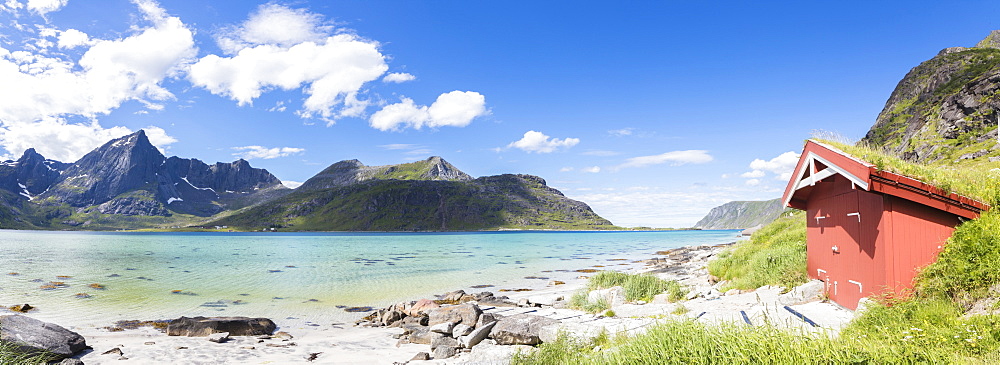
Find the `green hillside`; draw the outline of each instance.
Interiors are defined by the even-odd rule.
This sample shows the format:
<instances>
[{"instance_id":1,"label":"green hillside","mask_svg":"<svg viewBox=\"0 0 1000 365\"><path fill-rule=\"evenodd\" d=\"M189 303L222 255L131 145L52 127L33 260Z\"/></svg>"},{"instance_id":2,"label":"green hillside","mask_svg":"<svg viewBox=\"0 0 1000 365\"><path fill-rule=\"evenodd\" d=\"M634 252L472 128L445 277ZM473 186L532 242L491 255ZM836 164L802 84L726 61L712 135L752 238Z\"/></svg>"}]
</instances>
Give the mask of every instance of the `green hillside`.
<instances>
[{"instance_id":1,"label":"green hillside","mask_svg":"<svg viewBox=\"0 0 1000 365\"><path fill-rule=\"evenodd\" d=\"M466 181L428 180L389 180L375 179L333 188L297 191L284 197L239 212L209 223L244 230L257 230L271 228L307 231L423 231L501 229L556 229L561 230L584 229L618 229L609 222L594 213L586 204L569 199L556 190L546 186L543 178L527 175L498 175Z\"/></svg>"}]
</instances>

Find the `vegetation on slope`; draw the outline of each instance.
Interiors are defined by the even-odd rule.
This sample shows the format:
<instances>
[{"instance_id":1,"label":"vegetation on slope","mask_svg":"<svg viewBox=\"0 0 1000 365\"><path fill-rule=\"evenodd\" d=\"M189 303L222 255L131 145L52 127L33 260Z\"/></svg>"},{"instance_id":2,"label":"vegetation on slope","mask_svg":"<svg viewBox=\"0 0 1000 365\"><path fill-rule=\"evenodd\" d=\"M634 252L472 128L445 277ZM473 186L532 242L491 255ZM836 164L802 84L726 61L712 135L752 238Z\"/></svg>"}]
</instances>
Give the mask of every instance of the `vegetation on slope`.
<instances>
[{"instance_id":1,"label":"vegetation on slope","mask_svg":"<svg viewBox=\"0 0 1000 365\"><path fill-rule=\"evenodd\" d=\"M662 323L643 335L585 342L564 338L554 343L543 344L537 353L516 357L516 364L719 364L723 363L824 364L1000 363L1000 315L994 314L1000 306L1000 214L990 211L959 226L935 262L920 272L912 295L904 298L880 298L836 337L802 333L765 326L750 327L732 324L707 325L691 320L678 320ZM748 288L764 285L790 285L803 280L804 272L787 267L805 266L805 220L803 214L795 214L775 221L710 265L710 272L736 282L752 282ZM976 164L943 169L908 163L870 148L836 145L844 150L888 170L911 176L996 205L1000 184L995 180L963 180L975 176L994 179L993 175ZM773 263L796 263L792 265L777 265Z\"/></svg>"},{"instance_id":2,"label":"vegetation on slope","mask_svg":"<svg viewBox=\"0 0 1000 365\"><path fill-rule=\"evenodd\" d=\"M280 228L303 231L401 231L511 229L617 229L611 223L597 215L585 204L568 199L556 190L548 187L541 178L528 175L501 175L481 178L471 181L371 180L345 186L323 189L298 191L278 199L220 219L212 223L247 230L258 230L264 228Z\"/></svg>"},{"instance_id":3,"label":"vegetation on slope","mask_svg":"<svg viewBox=\"0 0 1000 365\"><path fill-rule=\"evenodd\" d=\"M977 48L957 48L948 49L915 67L900 81L874 125L863 140L867 144L885 147L910 161L931 162L946 164L967 159L985 160L989 157L1000 155L1000 151L992 149L997 126L995 114L1000 110L1000 84L997 79L1000 74L1000 50L981 43Z\"/></svg>"},{"instance_id":4,"label":"vegetation on slope","mask_svg":"<svg viewBox=\"0 0 1000 365\"><path fill-rule=\"evenodd\" d=\"M808 280L806 272L806 224L804 212L799 211L781 217L754 233L748 241L735 246L721 253L718 258L710 262L708 268L711 274L729 282L722 290L735 289L755 289L765 285L775 285L790 288L800 285Z\"/></svg>"}]
</instances>

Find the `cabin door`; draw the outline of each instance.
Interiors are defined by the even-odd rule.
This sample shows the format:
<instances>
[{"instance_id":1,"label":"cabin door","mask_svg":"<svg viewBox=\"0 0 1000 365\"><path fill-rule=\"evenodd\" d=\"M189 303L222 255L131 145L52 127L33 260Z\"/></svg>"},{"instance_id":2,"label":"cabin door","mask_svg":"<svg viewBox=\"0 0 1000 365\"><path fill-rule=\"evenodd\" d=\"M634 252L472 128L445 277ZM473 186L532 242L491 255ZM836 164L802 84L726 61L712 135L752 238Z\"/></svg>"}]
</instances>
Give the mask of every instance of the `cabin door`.
<instances>
[{"instance_id":1,"label":"cabin door","mask_svg":"<svg viewBox=\"0 0 1000 365\"><path fill-rule=\"evenodd\" d=\"M810 275L825 282L827 296L833 301L847 308L855 309L859 300L863 295L864 284L859 278L859 273L869 271L867 267L861 268L862 243L862 218L859 209L859 191L849 191L848 192L817 200L815 204L816 209L810 209L808 227L808 255Z\"/></svg>"}]
</instances>

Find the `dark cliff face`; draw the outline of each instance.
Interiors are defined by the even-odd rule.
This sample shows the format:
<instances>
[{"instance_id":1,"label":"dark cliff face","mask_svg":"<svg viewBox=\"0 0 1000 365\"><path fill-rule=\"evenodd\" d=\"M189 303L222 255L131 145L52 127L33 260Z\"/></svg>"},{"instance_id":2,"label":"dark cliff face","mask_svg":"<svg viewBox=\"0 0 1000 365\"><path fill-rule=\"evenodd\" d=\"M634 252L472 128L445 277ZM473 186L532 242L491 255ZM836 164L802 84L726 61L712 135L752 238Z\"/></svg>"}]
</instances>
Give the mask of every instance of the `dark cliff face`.
<instances>
[{"instance_id":1,"label":"dark cliff face","mask_svg":"<svg viewBox=\"0 0 1000 365\"><path fill-rule=\"evenodd\" d=\"M244 195L253 194L259 190L280 187L280 181L266 170L253 168L246 160L208 165L196 159L166 158L149 141L142 130L135 133L110 141L84 156L64 172L40 198L49 202L64 203L74 207L94 207L103 214L169 216L171 211L201 216L208 216L226 209L225 199L229 195Z\"/></svg>"},{"instance_id":2,"label":"dark cliff face","mask_svg":"<svg viewBox=\"0 0 1000 365\"><path fill-rule=\"evenodd\" d=\"M896 87L874 125L861 142L876 147L881 147L910 161L930 163L936 162L951 163L956 161L977 159L986 160L1000 155L996 147L998 115L1000 111L1000 52L997 48L1000 32L994 31L974 48L953 47L943 50L933 58L911 69Z\"/></svg>"},{"instance_id":3,"label":"dark cliff face","mask_svg":"<svg viewBox=\"0 0 1000 365\"><path fill-rule=\"evenodd\" d=\"M157 174L166 158L149 141L144 132L140 131L108 142L81 158L64 172L56 182L41 198L50 199L78 207L102 204L125 192L142 189L148 190L153 189L161 182L162 177Z\"/></svg>"},{"instance_id":4,"label":"dark cliff face","mask_svg":"<svg viewBox=\"0 0 1000 365\"><path fill-rule=\"evenodd\" d=\"M21 157L15 161L0 162L0 188L24 197L25 199L36 196L46 191L60 176L60 172L66 169L70 164L52 160L47 160L32 148L25 151Z\"/></svg>"}]
</instances>

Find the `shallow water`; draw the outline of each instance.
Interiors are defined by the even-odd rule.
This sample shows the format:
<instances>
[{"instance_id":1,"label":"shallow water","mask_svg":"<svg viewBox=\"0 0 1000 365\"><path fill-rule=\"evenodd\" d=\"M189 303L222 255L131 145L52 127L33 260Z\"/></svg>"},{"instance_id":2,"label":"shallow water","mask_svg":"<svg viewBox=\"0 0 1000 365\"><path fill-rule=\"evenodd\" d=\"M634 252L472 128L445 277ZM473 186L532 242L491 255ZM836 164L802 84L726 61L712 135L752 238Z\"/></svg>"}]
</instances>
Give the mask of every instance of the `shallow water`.
<instances>
[{"instance_id":1,"label":"shallow water","mask_svg":"<svg viewBox=\"0 0 1000 365\"><path fill-rule=\"evenodd\" d=\"M344 312L342 306L379 306L477 285L497 285L483 290L496 291L503 286L517 286L528 281L579 275L571 271L600 265L611 267L633 259L650 257L655 251L690 245L717 244L735 241L736 231L602 232L472 232L450 233L123 233L0 231L0 305L28 303L39 308L35 314L45 318L72 318L74 322L104 325L119 319L156 319L198 315L243 315L310 320L352 320L360 315ZM91 288L90 284L101 284L103 289ZM534 275L542 279L525 279Z\"/></svg>"}]
</instances>

